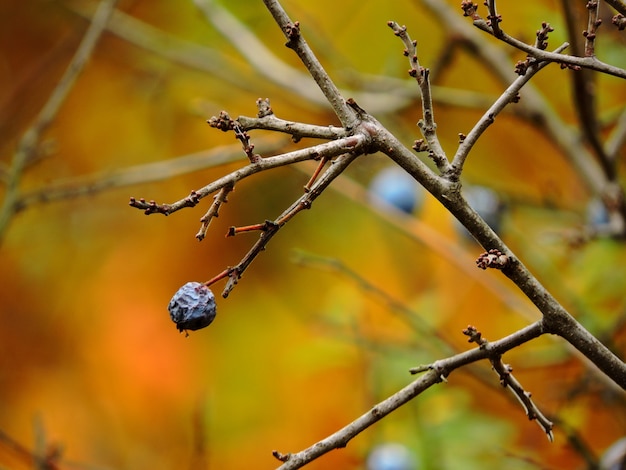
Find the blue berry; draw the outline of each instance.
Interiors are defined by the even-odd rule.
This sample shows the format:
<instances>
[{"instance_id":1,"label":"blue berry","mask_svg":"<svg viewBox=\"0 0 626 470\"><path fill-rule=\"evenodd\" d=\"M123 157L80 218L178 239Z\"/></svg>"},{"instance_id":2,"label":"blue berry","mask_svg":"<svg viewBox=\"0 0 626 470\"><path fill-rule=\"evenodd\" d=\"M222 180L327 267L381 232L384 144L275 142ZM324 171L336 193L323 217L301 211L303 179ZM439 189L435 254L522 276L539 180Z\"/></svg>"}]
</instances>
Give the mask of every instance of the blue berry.
<instances>
[{"instance_id":1,"label":"blue berry","mask_svg":"<svg viewBox=\"0 0 626 470\"><path fill-rule=\"evenodd\" d=\"M463 192L466 199L470 205L484 220L494 231L499 232L502 220L503 212L503 204L498 194L493 190L489 188L481 186L470 186Z\"/></svg>"},{"instance_id":2,"label":"blue berry","mask_svg":"<svg viewBox=\"0 0 626 470\"><path fill-rule=\"evenodd\" d=\"M593 227L596 228L608 225L610 222L610 217L606 207L602 200L598 198L594 198L589 201L586 209L587 223Z\"/></svg>"},{"instance_id":3,"label":"blue berry","mask_svg":"<svg viewBox=\"0 0 626 470\"><path fill-rule=\"evenodd\" d=\"M626 437L622 437L613 443L604 453L601 458L600 464L600 468L608 470L621 470L626 468Z\"/></svg>"},{"instance_id":4,"label":"blue berry","mask_svg":"<svg viewBox=\"0 0 626 470\"><path fill-rule=\"evenodd\" d=\"M370 184L369 190L373 195L389 204L406 213L410 214L421 206L423 198L420 188L416 181L407 173L403 169L393 166L381 170L373 179Z\"/></svg>"},{"instance_id":5,"label":"blue berry","mask_svg":"<svg viewBox=\"0 0 626 470\"><path fill-rule=\"evenodd\" d=\"M371 451L367 459L367 470L416 470L419 466L414 456L406 446L398 443L385 443L377 446Z\"/></svg>"},{"instance_id":6,"label":"blue berry","mask_svg":"<svg viewBox=\"0 0 626 470\"><path fill-rule=\"evenodd\" d=\"M196 330L204 328L211 324L216 315L216 306L214 294L208 287L203 284L196 282L188 282L179 289L174 295L169 303L168 308L172 321L176 323L177 329L181 332L185 330Z\"/></svg>"},{"instance_id":7,"label":"blue berry","mask_svg":"<svg viewBox=\"0 0 626 470\"><path fill-rule=\"evenodd\" d=\"M464 187L463 194L469 204L483 219L493 230L499 234L501 233L502 220L506 209L506 206L496 191L486 187L477 185L473 186ZM472 236L461 223L455 220L455 228L458 234L462 235L466 240L473 240Z\"/></svg>"}]
</instances>

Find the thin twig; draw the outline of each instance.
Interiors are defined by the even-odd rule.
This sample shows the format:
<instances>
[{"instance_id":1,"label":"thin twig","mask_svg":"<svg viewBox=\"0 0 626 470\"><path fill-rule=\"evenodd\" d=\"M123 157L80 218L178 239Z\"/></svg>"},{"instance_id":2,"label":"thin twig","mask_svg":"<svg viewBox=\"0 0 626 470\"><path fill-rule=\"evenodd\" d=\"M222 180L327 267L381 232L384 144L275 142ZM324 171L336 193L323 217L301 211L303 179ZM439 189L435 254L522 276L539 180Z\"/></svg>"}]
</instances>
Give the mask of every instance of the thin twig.
<instances>
[{"instance_id":1,"label":"thin twig","mask_svg":"<svg viewBox=\"0 0 626 470\"><path fill-rule=\"evenodd\" d=\"M530 420L535 420L537 423L546 434L549 441L554 442L553 430L553 423L545 417L545 416L531 399L531 394L525 390L518 380L512 374L512 367L502 361L502 353L498 352L490 356L489 360L495 373L499 376L501 385L508 388L518 400L523 407L527 415ZM462 333L469 337L468 341L478 344L480 348L484 348L488 347L489 343L475 327L470 325Z\"/></svg>"},{"instance_id":2,"label":"thin twig","mask_svg":"<svg viewBox=\"0 0 626 470\"><path fill-rule=\"evenodd\" d=\"M196 233L196 237L200 242L204 239L209 226L213 218L219 217L219 209L223 203L227 202L227 198L228 194L234 190L234 185L232 186L226 186L221 189L220 190L217 195L214 196L214 201L205 215L200 219L201 223L201 227L197 234Z\"/></svg>"},{"instance_id":3,"label":"thin twig","mask_svg":"<svg viewBox=\"0 0 626 470\"><path fill-rule=\"evenodd\" d=\"M350 129L355 123L356 119L353 113L347 105L338 88L330 78L300 33L299 24L292 21L277 0L263 0L266 7L273 17L285 35L288 41L286 45L295 51L304 65L307 69L330 104L343 126Z\"/></svg>"},{"instance_id":4,"label":"thin twig","mask_svg":"<svg viewBox=\"0 0 626 470\"><path fill-rule=\"evenodd\" d=\"M450 165L436 133L437 126L434 117L434 111L431 94L431 89L429 77L429 70L420 66L417 55L416 42L410 38L407 32L406 26L400 27L396 22L390 21L387 24L402 41L405 45L404 53L409 58L410 66L409 75L415 79L420 87L422 107L422 119L418 122L418 126L428 146L429 156L435 163L441 173L447 173L450 169Z\"/></svg>"},{"instance_id":5,"label":"thin twig","mask_svg":"<svg viewBox=\"0 0 626 470\"><path fill-rule=\"evenodd\" d=\"M495 0L487 0L486 4L489 10L489 14L487 18L489 26L492 28L492 32L495 37L499 38L502 36L503 32L500 27L499 24L502 20L501 16L497 13L495 2Z\"/></svg>"},{"instance_id":6,"label":"thin twig","mask_svg":"<svg viewBox=\"0 0 626 470\"><path fill-rule=\"evenodd\" d=\"M229 279L222 293L222 297L226 298L234 288L246 269L252 262L265 248L273 236L290 220L298 213L305 209L309 209L314 201L330 184L336 177L342 173L352 161L356 158L358 154L350 152L341 155L334 160L329 167L313 185L310 190L306 192L287 209L274 221L267 221L257 227L261 230L261 234L258 240L240 262L239 264L234 267L227 270Z\"/></svg>"},{"instance_id":7,"label":"thin twig","mask_svg":"<svg viewBox=\"0 0 626 470\"><path fill-rule=\"evenodd\" d=\"M365 137L361 135L355 135L303 149L271 157L262 158L223 177L218 179L198 190L193 191L190 195L171 204L158 204L154 201L148 201L131 197L129 205L145 211L146 215L157 213L168 215L187 207L193 207L203 198L227 186L232 186L242 179L259 172L303 161L319 158L323 155L334 157L348 151L357 150L365 144Z\"/></svg>"},{"instance_id":8,"label":"thin twig","mask_svg":"<svg viewBox=\"0 0 626 470\"><path fill-rule=\"evenodd\" d=\"M524 74L518 77L503 93L484 114L474 126L460 144L454 157L451 166L450 175L451 179L456 180L460 178L466 158L474 145L487 128L494 122L496 116L508 105L519 101L519 93L523 86L539 71L550 63L545 61L543 62L535 62L526 69ZM558 52L564 50L566 46L562 45L555 51Z\"/></svg>"},{"instance_id":9,"label":"thin twig","mask_svg":"<svg viewBox=\"0 0 626 470\"><path fill-rule=\"evenodd\" d=\"M621 78L626 78L626 70L601 61L595 57L581 57L564 54L549 52L527 44L502 32L498 39L524 52L538 60L554 62L568 66L585 68ZM474 25L480 29L488 33L493 35L493 31L486 20L482 19L474 19Z\"/></svg>"},{"instance_id":10,"label":"thin twig","mask_svg":"<svg viewBox=\"0 0 626 470\"><path fill-rule=\"evenodd\" d=\"M347 132L344 128L333 126L320 126L284 120L279 118L272 114L261 118L256 118L244 116L240 116L236 119L244 130L260 129L267 130L289 134L297 141L304 138L338 139L346 136Z\"/></svg>"},{"instance_id":11,"label":"thin twig","mask_svg":"<svg viewBox=\"0 0 626 470\"><path fill-rule=\"evenodd\" d=\"M597 33L597 28L601 25L602 21L599 17L599 0L589 0L586 5L588 12L588 20L587 29L582 33L585 38L584 57L595 57L595 41Z\"/></svg>"}]
</instances>

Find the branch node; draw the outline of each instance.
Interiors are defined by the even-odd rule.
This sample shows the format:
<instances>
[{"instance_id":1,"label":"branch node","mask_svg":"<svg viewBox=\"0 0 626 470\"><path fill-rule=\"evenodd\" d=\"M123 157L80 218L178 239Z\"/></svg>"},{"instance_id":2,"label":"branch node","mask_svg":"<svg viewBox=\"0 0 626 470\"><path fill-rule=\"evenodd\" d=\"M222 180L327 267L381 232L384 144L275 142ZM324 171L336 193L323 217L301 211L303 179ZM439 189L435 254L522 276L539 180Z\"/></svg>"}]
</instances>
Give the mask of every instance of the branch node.
<instances>
[{"instance_id":1,"label":"branch node","mask_svg":"<svg viewBox=\"0 0 626 470\"><path fill-rule=\"evenodd\" d=\"M428 151L429 147L427 143L422 139L418 139L414 141L414 145L412 147L413 150L419 153L419 152L423 152Z\"/></svg>"},{"instance_id":2,"label":"branch node","mask_svg":"<svg viewBox=\"0 0 626 470\"><path fill-rule=\"evenodd\" d=\"M614 15L611 20L612 24L616 26L620 32L626 29L626 18L623 14L619 13L615 15Z\"/></svg>"},{"instance_id":3,"label":"branch node","mask_svg":"<svg viewBox=\"0 0 626 470\"><path fill-rule=\"evenodd\" d=\"M285 26L283 30L285 34L289 41L285 44L287 48L295 49L297 40L300 38L300 24L298 20L293 23L289 23Z\"/></svg>"},{"instance_id":4,"label":"branch node","mask_svg":"<svg viewBox=\"0 0 626 470\"><path fill-rule=\"evenodd\" d=\"M468 325L468 327L462 331L463 334L469 337L468 342L471 343L476 343L480 347L484 347L487 343L486 339L482 338L482 334L476 327L472 325Z\"/></svg>"},{"instance_id":5,"label":"branch node","mask_svg":"<svg viewBox=\"0 0 626 470\"><path fill-rule=\"evenodd\" d=\"M220 111L219 116L212 116L207 122L209 126L224 131L222 132L227 132L234 129L234 123L235 123L226 111Z\"/></svg>"},{"instance_id":6,"label":"branch node","mask_svg":"<svg viewBox=\"0 0 626 470\"><path fill-rule=\"evenodd\" d=\"M510 258L506 255L496 249L492 249L487 252L481 254L476 261L477 267L484 270L488 268L503 269L509 264Z\"/></svg>"},{"instance_id":7,"label":"branch node","mask_svg":"<svg viewBox=\"0 0 626 470\"><path fill-rule=\"evenodd\" d=\"M537 39L535 45L538 49L545 50L548 45L548 37L549 33L554 31L550 24L546 22L542 22L541 29L536 32Z\"/></svg>"},{"instance_id":8,"label":"branch node","mask_svg":"<svg viewBox=\"0 0 626 470\"><path fill-rule=\"evenodd\" d=\"M468 17L472 17L473 20L478 19L478 16L476 12L478 7L478 5L477 4L472 2L472 1L463 0L461 3L461 9L464 11L463 16Z\"/></svg>"},{"instance_id":9,"label":"branch node","mask_svg":"<svg viewBox=\"0 0 626 470\"><path fill-rule=\"evenodd\" d=\"M274 114L270 104L270 102L269 98L261 99L263 98L258 98L256 102L258 112L257 114L258 118L263 118Z\"/></svg>"}]
</instances>

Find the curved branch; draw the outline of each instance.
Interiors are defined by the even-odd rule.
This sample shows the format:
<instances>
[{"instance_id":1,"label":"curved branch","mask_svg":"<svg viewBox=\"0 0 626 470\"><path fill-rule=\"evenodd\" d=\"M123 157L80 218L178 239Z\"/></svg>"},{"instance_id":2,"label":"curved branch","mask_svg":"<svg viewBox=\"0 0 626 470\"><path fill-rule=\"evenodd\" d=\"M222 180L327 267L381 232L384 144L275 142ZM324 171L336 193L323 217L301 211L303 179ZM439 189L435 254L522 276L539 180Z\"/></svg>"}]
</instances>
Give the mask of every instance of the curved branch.
<instances>
[{"instance_id":1,"label":"curved branch","mask_svg":"<svg viewBox=\"0 0 626 470\"><path fill-rule=\"evenodd\" d=\"M585 68L621 78L626 79L626 70L600 61L595 56L581 57L545 51L539 48L531 46L501 31L500 35L496 37L500 40L518 49L539 60L559 63L569 66ZM473 21L474 25L483 31L495 36L491 27L487 21L481 18L478 18Z\"/></svg>"}]
</instances>

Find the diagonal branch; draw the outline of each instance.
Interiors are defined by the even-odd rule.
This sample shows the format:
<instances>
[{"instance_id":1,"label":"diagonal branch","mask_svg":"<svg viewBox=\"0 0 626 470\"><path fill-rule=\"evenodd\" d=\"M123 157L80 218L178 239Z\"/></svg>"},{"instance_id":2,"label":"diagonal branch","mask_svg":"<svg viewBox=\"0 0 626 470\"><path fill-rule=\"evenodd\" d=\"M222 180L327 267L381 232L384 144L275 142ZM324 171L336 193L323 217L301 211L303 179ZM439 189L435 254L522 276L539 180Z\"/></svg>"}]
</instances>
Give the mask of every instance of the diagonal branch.
<instances>
[{"instance_id":1,"label":"diagonal branch","mask_svg":"<svg viewBox=\"0 0 626 470\"><path fill-rule=\"evenodd\" d=\"M361 135L355 135L303 149L271 157L262 158L223 177L218 179L198 190L192 191L190 195L180 200L170 204L158 204L154 201L147 201L143 198L138 200L133 197L130 198L129 206L144 210L146 215L157 213L168 215L187 207L194 207L203 198L227 186L232 186L239 181L249 176L259 172L307 160L317 159L324 155L330 157L334 157L349 151L357 151L365 145L365 137Z\"/></svg>"},{"instance_id":2,"label":"diagonal branch","mask_svg":"<svg viewBox=\"0 0 626 470\"><path fill-rule=\"evenodd\" d=\"M300 468L319 457L333 450L345 447L357 435L434 385L446 381L447 377L455 370L466 365L480 360L487 359L495 354L501 354L544 334L541 322L536 322L508 336L497 341L491 342L484 348L477 348L435 362L429 365L413 369L411 373L427 372L413 382L373 407L367 412L340 430L300 452L284 454L274 451L274 456L284 463L277 469L282 470L291 470Z\"/></svg>"},{"instance_id":3,"label":"diagonal branch","mask_svg":"<svg viewBox=\"0 0 626 470\"><path fill-rule=\"evenodd\" d=\"M295 51L326 98L344 127L351 128L356 122L356 118L354 114L346 104L344 99L336 86L322 66L300 33L298 22L292 22L280 4L277 0L263 0L265 5L285 35L288 40L287 46Z\"/></svg>"},{"instance_id":4,"label":"diagonal branch","mask_svg":"<svg viewBox=\"0 0 626 470\"><path fill-rule=\"evenodd\" d=\"M545 51L537 47L531 46L501 31L501 34L497 38L506 43L524 52L538 60L554 62L567 66L577 68L585 68L621 78L626 78L626 70L598 60L595 56L585 57L581 57ZM483 31L493 35L495 35L488 21L478 17L473 20L474 25Z\"/></svg>"},{"instance_id":5,"label":"diagonal branch","mask_svg":"<svg viewBox=\"0 0 626 470\"><path fill-rule=\"evenodd\" d=\"M524 85L539 71L550 63L546 61L536 61L526 68L524 74L517 78L492 105L479 120L469 133L462 141L459 146L451 164L450 177L454 180L459 180L462 171L464 163L472 148L479 138L484 132L494 121L496 116L510 103L517 103L519 100L519 92ZM555 52L559 52L565 49L566 45L561 45Z\"/></svg>"},{"instance_id":6,"label":"diagonal branch","mask_svg":"<svg viewBox=\"0 0 626 470\"><path fill-rule=\"evenodd\" d=\"M330 184L336 177L340 175L360 153L349 152L341 155L332 162L330 166L310 188L275 220L253 226L247 227L240 231L260 230L261 234L258 240L240 262L235 266L227 269L204 284L208 286L224 277L228 277L228 281L221 295L226 298L234 288L245 271L255 258L264 250L271 239L283 226L302 210L310 208L313 202ZM234 227L228 232L231 236L238 233L238 229Z\"/></svg>"}]
</instances>

